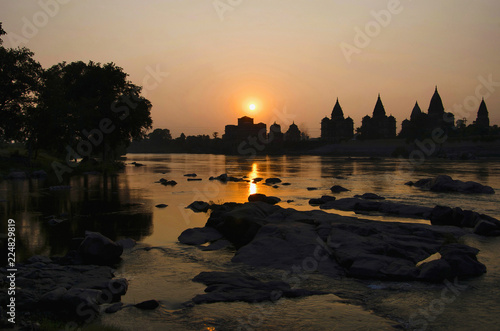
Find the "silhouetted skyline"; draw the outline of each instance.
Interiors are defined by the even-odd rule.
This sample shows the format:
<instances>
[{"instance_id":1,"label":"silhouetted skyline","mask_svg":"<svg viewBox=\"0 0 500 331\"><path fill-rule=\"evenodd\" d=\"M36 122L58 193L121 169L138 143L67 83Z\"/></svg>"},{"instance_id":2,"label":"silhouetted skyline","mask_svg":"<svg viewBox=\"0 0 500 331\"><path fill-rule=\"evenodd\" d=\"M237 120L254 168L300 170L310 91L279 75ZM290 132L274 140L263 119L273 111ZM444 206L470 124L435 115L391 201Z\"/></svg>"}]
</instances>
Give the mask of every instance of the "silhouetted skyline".
<instances>
[{"instance_id":1,"label":"silhouetted skyline","mask_svg":"<svg viewBox=\"0 0 500 331\"><path fill-rule=\"evenodd\" d=\"M500 10L500 3L492 0L479 2L443 0L437 3L396 1L397 6L389 7L387 1L362 1L342 3L322 0L313 3L281 0L269 2L261 0L235 2L224 10L215 7L212 1L142 3L130 0L98 2L94 1L55 1L50 2L6 1L0 3L3 27L7 34L4 47L26 46L35 53L35 59L46 68L63 61L94 61L104 63L113 62L122 67L134 84L143 86L146 96L153 104L152 115L154 128L170 128L172 136L223 133L225 124L246 115L270 126L275 121L288 127L293 121L312 137L320 137L320 121L339 97L345 113L353 119L355 128L361 126L362 118L373 111L373 96L381 93L386 111L397 119L397 132L417 101L421 105L426 104L436 84L443 99L445 112L454 112L456 120L466 117L470 124L475 120L479 104L484 96L488 108L491 125L500 124L500 68L498 60L500 31L497 15ZM249 110L249 104L255 104L255 110ZM455 113L462 107L464 115ZM40 3L56 4L51 7Z\"/></svg>"}]
</instances>

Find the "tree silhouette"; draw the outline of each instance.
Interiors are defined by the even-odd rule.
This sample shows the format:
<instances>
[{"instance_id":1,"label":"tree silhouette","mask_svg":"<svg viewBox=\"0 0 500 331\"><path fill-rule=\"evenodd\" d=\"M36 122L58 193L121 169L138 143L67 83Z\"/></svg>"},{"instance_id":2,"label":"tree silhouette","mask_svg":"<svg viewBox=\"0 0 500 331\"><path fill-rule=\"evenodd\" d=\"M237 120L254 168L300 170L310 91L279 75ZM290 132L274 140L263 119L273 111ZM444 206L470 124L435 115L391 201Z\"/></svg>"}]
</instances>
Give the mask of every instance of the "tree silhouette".
<instances>
[{"instance_id":1,"label":"tree silhouette","mask_svg":"<svg viewBox=\"0 0 500 331\"><path fill-rule=\"evenodd\" d=\"M145 137L147 130L151 129L152 121L150 116L151 102L140 95L141 88L126 80L127 74L119 67L112 63L103 65L91 61L87 64L81 61L68 64L64 62L51 67L44 74L44 83L40 98L40 103L35 115L36 121L33 130L37 147L53 150L62 154L71 149L80 156L102 156L102 160L113 159L118 156L116 152L120 147L127 147L132 139Z\"/></svg>"},{"instance_id":2,"label":"tree silhouette","mask_svg":"<svg viewBox=\"0 0 500 331\"><path fill-rule=\"evenodd\" d=\"M33 59L33 53L26 48L8 49L0 46L0 140L8 141L12 140L23 141L27 138L27 113L36 106L37 99L40 86L40 77L42 70L41 65ZM0 36L5 34L0 22ZM2 41L0 37L0 44Z\"/></svg>"}]
</instances>

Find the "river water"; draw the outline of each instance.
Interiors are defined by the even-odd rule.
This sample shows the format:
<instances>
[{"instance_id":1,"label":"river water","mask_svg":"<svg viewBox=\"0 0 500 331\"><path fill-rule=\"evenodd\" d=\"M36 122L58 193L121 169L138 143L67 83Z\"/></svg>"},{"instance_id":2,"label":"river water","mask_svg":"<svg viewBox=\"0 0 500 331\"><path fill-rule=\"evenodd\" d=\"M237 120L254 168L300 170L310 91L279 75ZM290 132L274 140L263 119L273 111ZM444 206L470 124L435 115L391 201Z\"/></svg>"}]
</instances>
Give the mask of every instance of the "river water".
<instances>
[{"instance_id":1,"label":"river water","mask_svg":"<svg viewBox=\"0 0 500 331\"><path fill-rule=\"evenodd\" d=\"M0 214L2 219L15 218L17 225L17 253L20 260L36 254L51 256L64 254L71 245L71 238L83 236L85 230L98 231L115 240L128 237L136 239L140 244L131 251L126 251L115 275L129 279L129 291L121 300L127 304L157 298L161 303L160 308L150 312L128 309L102 317L103 323L129 330L210 330L260 329L265 330L289 329L294 330L388 330L403 326L411 329L444 330L497 329L500 324L500 260L500 239L467 235L462 241L481 250L478 259L487 266L488 272L482 277L450 284L425 284L417 282L397 282L361 281L350 279L337 280L316 274L306 275L299 285L303 288L322 290L333 294L296 299L283 299L274 304L220 303L187 307L182 304L204 291L204 286L190 280L202 271L243 271L265 280L279 278L279 271L234 265L230 260L234 253L228 250L208 252L179 244L176 237L187 228L204 226L208 216L184 208L195 200L222 202L245 202L252 192L281 197L281 207L302 210L317 209L308 205L308 199L331 193L329 189L334 184L346 187L351 191L334 195L339 198L370 192L381 195L393 201L432 207L437 204L474 210L500 219L499 195L474 195L431 193L404 185L406 181L446 174L456 179L476 181L500 191L500 163L496 160L453 161L449 160L428 160L416 166L408 166L408 161L395 159L344 158L319 156L264 156L251 159L235 156L176 154L127 154L125 169L116 176L86 175L71 177L69 184L72 188L55 190L49 187L60 184L48 180L0 181ZM278 177L291 185L275 187L242 182L224 184L207 179L224 173L237 177ZM328 212L382 221L429 222L424 220L371 215L362 215L332 210ZM155 183L162 177L179 183L172 187ZM195 172L202 181L188 181L184 175ZM48 224L53 217L65 221L55 226ZM143 163L142 168L131 165L133 161ZM168 204L167 208L156 208L156 204ZM452 288L444 296L444 288Z\"/></svg>"}]
</instances>

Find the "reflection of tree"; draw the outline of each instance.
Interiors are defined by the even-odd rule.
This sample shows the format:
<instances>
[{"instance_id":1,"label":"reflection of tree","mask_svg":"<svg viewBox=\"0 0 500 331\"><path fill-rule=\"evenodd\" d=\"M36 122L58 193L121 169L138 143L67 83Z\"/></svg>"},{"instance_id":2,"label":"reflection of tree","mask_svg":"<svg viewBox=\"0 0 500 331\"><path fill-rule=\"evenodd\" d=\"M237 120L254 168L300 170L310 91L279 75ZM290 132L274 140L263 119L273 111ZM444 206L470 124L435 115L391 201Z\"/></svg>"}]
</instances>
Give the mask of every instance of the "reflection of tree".
<instances>
[{"instance_id":1,"label":"reflection of tree","mask_svg":"<svg viewBox=\"0 0 500 331\"><path fill-rule=\"evenodd\" d=\"M86 230L100 232L114 240L126 237L130 237L138 241L152 233L152 212L141 207L141 198L132 200L126 177L98 175L86 175L71 178L71 190L49 190L49 184L44 181L33 180L25 181L11 181L3 183L6 187L9 194L7 198L8 202L0 203L0 215L3 219L14 218L17 224L16 231L16 236L18 256L24 258L37 254L52 255L60 255L65 253L71 245L73 238L83 236ZM65 219L65 221L55 226L48 225L51 218Z\"/></svg>"}]
</instances>

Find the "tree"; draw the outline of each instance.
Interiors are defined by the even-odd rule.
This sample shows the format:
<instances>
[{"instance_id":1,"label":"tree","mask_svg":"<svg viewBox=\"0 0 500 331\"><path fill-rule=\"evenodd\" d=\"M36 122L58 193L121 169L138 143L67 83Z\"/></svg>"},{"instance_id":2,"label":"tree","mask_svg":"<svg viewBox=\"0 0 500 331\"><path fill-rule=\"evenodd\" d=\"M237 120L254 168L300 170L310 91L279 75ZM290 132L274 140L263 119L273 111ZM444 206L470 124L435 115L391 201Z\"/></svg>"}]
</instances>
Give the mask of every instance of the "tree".
<instances>
[{"instance_id":1,"label":"tree","mask_svg":"<svg viewBox=\"0 0 500 331\"><path fill-rule=\"evenodd\" d=\"M40 78L42 70L41 65L33 59L33 53L26 48L8 49L0 46L0 140L8 141L13 140L22 141L26 139L27 131L27 115L30 109L34 108L36 105L40 84ZM0 36L5 34L0 21ZM0 37L0 45L2 41Z\"/></svg>"},{"instance_id":2,"label":"tree","mask_svg":"<svg viewBox=\"0 0 500 331\"><path fill-rule=\"evenodd\" d=\"M171 133L170 133L169 129L156 129L148 135L148 137L149 141L155 144L160 143L166 143L172 139Z\"/></svg>"},{"instance_id":3,"label":"tree","mask_svg":"<svg viewBox=\"0 0 500 331\"><path fill-rule=\"evenodd\" d=\"M101 155L104 160L117 158L115 151L120 147L127 147L133 139L140 139L145 137L152 124L150 115L151 103L145 98L140 96L141 88L126 80L127 74L119 67L112 63L103 65L91 61L87 64L81 61L68 64L64 62L56 65L45 71L43 79L44 84L40 97L40 103L35 115L33 132L37 147L51 149L60 153L73 153L80 157Z\"/></svg>"}]
</instances>

